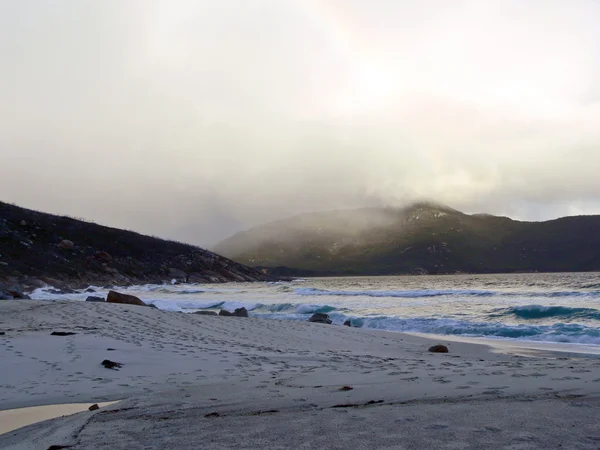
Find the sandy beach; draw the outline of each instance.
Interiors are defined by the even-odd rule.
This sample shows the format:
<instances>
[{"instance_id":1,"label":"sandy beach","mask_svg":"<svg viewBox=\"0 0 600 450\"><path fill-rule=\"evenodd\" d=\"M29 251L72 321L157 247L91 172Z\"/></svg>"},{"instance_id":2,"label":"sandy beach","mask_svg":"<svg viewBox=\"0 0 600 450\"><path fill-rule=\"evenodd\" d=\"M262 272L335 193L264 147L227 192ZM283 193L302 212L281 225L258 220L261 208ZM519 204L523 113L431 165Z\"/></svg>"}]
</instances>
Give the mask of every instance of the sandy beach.
<instances>
[{"instance_id":1,"label":"sandy beach","mask_svg":"<svg viewBox=\"0 0 600 450\"><path fill-rule=\"evenodd\" d=\"M0 435L0 449L45 449L58 444L70 449L121 448L133 449L186 448L496 448L520 449L539 448L600 448L600 431L596 418L600 405L600 361L597 354L558 352L559 346L528 350L527 345L498 347L397 333L304 322L184 314L137 306L69 301L0 301L0 359L0 410L42 405L122 401L102 409L44 421ZM431 344L447 344L450 353L428 353ZM106 359L124 364L119 370L105 368L100 363ZM53 331L74 332L67 336L50 336Z\"/></svg>"}]
</instances>

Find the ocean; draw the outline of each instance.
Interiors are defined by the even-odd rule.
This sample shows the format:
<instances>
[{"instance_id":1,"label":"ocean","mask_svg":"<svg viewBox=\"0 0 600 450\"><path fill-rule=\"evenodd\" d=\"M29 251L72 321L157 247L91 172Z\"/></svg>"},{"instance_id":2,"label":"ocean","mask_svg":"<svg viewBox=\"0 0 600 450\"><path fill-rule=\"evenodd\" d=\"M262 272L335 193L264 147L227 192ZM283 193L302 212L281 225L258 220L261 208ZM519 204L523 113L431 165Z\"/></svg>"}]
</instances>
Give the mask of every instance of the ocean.
<instances>
[{"instance_id":1,"label":"ocean","mask_svg":"<svg viewBox=\"0 0 600 450\"><path fill-rule=\"evenodd\" d=\"M440 335L526 341L565 343L600 346L600 273L554 273L550 274L517 274L312 278L286 282L207 284L171 284L135 286L116 290L135 295L163 310L190 313L201 310L232 310L243 306L247 308L250 316L276 320L307 320L315 312L328 313L334 324L341 325L350 318L353 326L398 332L411 332ZM31 296L35 299L59 299L84 300L89 295L105 295L109 290L92 286L96 293L79 292L74 294L60 295L49 293L47 289L37 289Z\"/></svg>"}]
</instances>

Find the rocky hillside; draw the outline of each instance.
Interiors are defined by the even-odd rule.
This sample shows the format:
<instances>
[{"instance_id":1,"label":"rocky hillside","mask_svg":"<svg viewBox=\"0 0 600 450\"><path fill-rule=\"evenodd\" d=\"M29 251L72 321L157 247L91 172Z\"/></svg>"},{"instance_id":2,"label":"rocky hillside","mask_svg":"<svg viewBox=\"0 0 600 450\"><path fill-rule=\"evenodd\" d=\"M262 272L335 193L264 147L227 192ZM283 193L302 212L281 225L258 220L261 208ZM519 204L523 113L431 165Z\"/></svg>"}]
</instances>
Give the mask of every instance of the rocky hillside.
<instances>
[{"instance_id":1,"label":"rocky hillside","mask_svg":"<svg viewBox=\"0 0 600 450\"><path fill-rule=\"evenodd\" d=\"M18 283L29 285L44 283L55 285L85 286L92 283L122 285L177 280L195 282L253 281L271 279L261 272L195 246L146 236L133 232L98 225L71 218L42 213L0 202L0 281L6 283Z\"/></svg>"},{"instance_id":2,"label":"rocky hillside","mask_svg":"<svg viewBox=\"0 0 600 450\"><path fill-rule=\"evenodd\" d=\"M600 271L600 216L567 217L545 222L525 222L484 214L469 215L445 206L425 203L419 203L403 209L379 209L375 208L307 214L267 224L235 235L214 247L216 251L244 264L267 269L268 273L299 276L326 275L420 274L487 273L534 271Z\"/></svg>"}]
</instances>

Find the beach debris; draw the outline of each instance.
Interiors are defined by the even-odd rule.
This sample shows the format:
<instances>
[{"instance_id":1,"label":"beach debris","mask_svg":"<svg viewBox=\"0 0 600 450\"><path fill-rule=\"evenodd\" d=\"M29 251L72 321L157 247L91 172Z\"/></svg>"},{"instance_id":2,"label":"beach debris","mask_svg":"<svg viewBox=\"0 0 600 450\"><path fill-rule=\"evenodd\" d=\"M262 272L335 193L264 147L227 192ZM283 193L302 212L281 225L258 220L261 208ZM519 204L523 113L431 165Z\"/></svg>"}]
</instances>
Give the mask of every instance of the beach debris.
<instances>
[{"instance_id":1,"label":"beach debris","mask_svg":"<svg viewBox=\"0 0 600 450\"><path fill-rule=\"evenodd\" d=\"M73 249L75 245L74 244L71 240L65 240L67 239L63 240L57 245L57 246L62 249Z\"/></svg>"},{"instance_id":2,"label":"beach debris","mask_svg":"<svg viewBox=\"0 0 600 450\"><path fill-rule=\"evenodd\" d=\"M71 448L71 446L65 445L52 445L46 450L58 450Z\"/></svg>"},{"instance_id":3,"label":"beach debris","mask_svg":"<svg viewBox=\"0 0 600 450\"><path fill-rule=\"evenodd\" d=\"M65 332L59 331L55 331L50 334L53 336L68 336L77 334L78 333L72 332Z\"/></svg>"},{"instance_id":4,"label":"beach debris","mask_svg":"<svg viewBox=\"0 0 600 450\"><path fill-rule=\"evenodd\" d=\"M110 290L107 296L106 302L110 303L114 303L134 305L143 306L148 306L142 300L135 296L127 294L123 294L112 290Z\"/></svg>"},{"instance_id":5,"label":"beach debris","mask_svg":"<svg viewBox=\"0 0 600 450\"><path fill-rule=\"evenodd\" d=\"M105 299L101 297L95 296L89 296L86 298L86 302L105 302Z\"/></svg>"},{"instance_id":6,"label":"beach debris","mask_svg":"<svg viewBox=\"0 0 600 450\"><path fill-rule=\"evenodd\" d=\"M384 400L371 400L365 403L349 404L337 404L330 407L332 408L355 408L369 406L384 403Z\"/></svg>"},{"instance_id":7,"label":"beach debris","mask_svg":"<svg viewBox=\"0 0 600 450\"><path fill-rule=\"evenodd\" d=\"M342 387L338 390L341 391L349 391L354 389L353 387L349 386L346 386L348 385Z\"/></svg>"},{"instance_id":8,"label":"beach debris","mask_svg":"<svg viewBox=\"0 0 600 450\"><path fill-rule=\"evenodd\" d=\"M203 310L201 311L196 311L192 314L205 315L219 315L214 311L209 311Z\"/></svg>"},{"instance_id":9,"label":"beach debris","mask_svg":"<svg viewBox=\"0 0 600 450\"><path fill-rule=\"evenodd\" d=\"M106 368L116 370L117 368L121 368L123 365L124 364L104 359L101 364Z\"/></svg>"},{"instance_id":10,"label":"beach debris","mask_svg":"<svg viewBox=\"0 0 600 450\"><path fill-rule=\"evenodd\" d=\"M217 412L211 412L213 413L209 413L203 416L206 418L218 417L221 415Z\"/></svg>"},{"instance_id":11,"label":"beach debris","mask_svg":"<svg viewBox=\"0 0 600 450\"><path fill-rule=\"evenodd\" d=\"M329 318L328 314L322 313L314 313L308 320L309 322L320 323L328 324L332 324L332 320L330 319Z\"/></svg>"},{"instance_id":12,"label":"beach debris","mask_svg":"<svg viewBox=\"0 0 600 450\"><path fill-rule=\"evenodd\" d=\"M429 352L440 353L448 353L449 350L448 349L445 345L438 344L438 345L431 346L428 350Z\"/></svg>"},{"instance_id":13,"label":"beach debris","mask_svg":"<svg viewBox=\"0 0 600 450\"><path fill-rule=\"evenodd\" d=\"M94 404L92 405L87 409L90 411L94 411L100 409L99 405L98 404Z\"/></svg>"},{"instance_id":14,"label":"beach debris","mask_svg":"<svg viewBox=\"0 0 600 450\"><path fill-rule=\"evenodd\" d=\"M1 333L0 331L0 336L6 335L4 334L6 333L2 331Z\"/></svg>"}]
</instances>

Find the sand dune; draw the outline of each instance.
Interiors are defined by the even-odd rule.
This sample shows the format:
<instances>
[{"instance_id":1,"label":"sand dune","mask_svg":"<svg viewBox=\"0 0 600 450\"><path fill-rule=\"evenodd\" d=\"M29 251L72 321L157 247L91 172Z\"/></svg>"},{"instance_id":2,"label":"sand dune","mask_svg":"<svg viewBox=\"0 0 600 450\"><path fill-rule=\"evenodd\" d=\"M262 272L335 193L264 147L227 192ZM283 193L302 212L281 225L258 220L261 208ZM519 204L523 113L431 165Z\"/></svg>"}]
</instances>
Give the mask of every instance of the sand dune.
<instances>
[{"instance_id":1,"label":"sand dune","mask_svg":"<svg viewBox=\"0 0 600 450\"><path fill-rule=\"evenodd\" d=\"M0 357L4 367L0 373L0 409L46 404L124 400L101 410L38 423L0 436L0 448L46 449L51 445L68 445L73 449L108 448L317 448L561 448L599 448L600 432L595 419L600 403L600 359L595 355L545 352L526 357L506 346L502 353L491 352L489 347L465 342L433 341L418 336L303 322L192 315L124 305L78 302L0 301ZM447 354L428 353L427 348L434 343L443 343L451 349ZM124 363L120 370L105 369L100 363L105 359ZM50 336L51 331L73 331L71 336Z\"/></svg>"}]
</instances>

